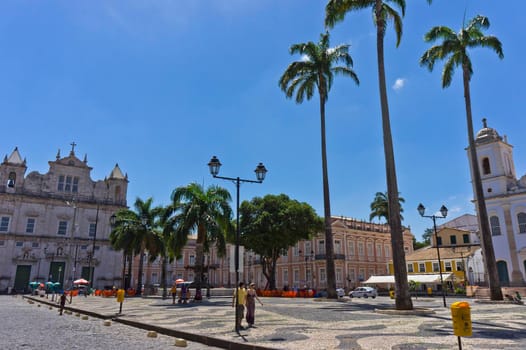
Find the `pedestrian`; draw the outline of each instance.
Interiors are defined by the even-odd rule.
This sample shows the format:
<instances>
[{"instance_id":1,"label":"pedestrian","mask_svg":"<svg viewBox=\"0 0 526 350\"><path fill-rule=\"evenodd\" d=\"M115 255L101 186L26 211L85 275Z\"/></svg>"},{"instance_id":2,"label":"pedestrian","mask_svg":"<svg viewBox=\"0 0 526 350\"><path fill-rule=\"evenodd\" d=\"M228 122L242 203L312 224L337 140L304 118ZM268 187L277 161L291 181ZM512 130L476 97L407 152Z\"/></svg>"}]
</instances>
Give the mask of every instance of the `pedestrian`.
<instances>
[{"instance_id":1,"label":"pedestrian","mask_svg":"<svg viewBox=\"0 0 526 350\"><path fill-rule=\"evenodd\" d=\"M177 286L175 282L174 282L172 287L171 288L172 300L172 304L176 304L175 303L177 292Z\"/></svg>"},{"instance_id":2,"label":"pedestrian","mask_svg":"<svg viewBox=\"0 0 526 350\"><path fill-rule=\"evenodd\" d=\"M67 298L65 293L64 291L60 297L60 315L64 314L63 313L63 309L64 309Z\"/></svg>"},{"instance_id":3,"label":"pedestrian","mask_svg":"<svg viewBox=\"0 0 526 350\"><path fill-rule=\"evenodd\" d=\"M254 327L255 317L255 304L256 300L260 303L261 307L263 304L258 297L255 288L255 283L250 283L249 288L247 292L246 299L246 319L249 328L253 328Z\"/></svg>"},{"instance_id":4,"label":"pedestrian","mask_svg":"<svg viewBox=\"0 0 526 350\"><path fill-rule=\"evenodd\" d=\"M247 292L244 286L244 282L240 282L238 288L234 292L232 300L232 307L236 307L236 331L246 329L240 325L244 316L244 311L246 302L246 298ZM237 295L237 302L236 299L236 293Z\"/></svg>"}]
</instances>

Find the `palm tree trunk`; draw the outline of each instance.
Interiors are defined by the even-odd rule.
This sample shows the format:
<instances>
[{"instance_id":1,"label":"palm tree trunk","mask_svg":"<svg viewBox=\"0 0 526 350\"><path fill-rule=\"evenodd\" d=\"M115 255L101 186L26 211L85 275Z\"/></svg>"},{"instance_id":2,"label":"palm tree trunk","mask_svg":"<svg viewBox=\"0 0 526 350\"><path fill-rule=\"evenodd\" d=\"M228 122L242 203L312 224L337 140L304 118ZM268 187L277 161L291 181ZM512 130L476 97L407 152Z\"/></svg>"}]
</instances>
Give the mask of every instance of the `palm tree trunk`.
<instances>
[{"instance_id":1,"label":"palm tree trunk","mask_svg":"<svg viewBox=\"0 0 526 350\"><path fill-rule=\"evenodd\" d=\"M140 258L139 261L138 274L138 278L136 294L137 296L141 296L142 294L142 279L144 263L144 258L145 254L144 252L144 248L141 248L140 255L139 253Z\"/></svg>"},{"instance_id":2,"label":"palm tree trunk","mask_svg":"<svg viewBox=\"0 0 526 350\"><path fill-rule=\"evenodd\" d=\"M161 278L161 286L163 290L162 298L163 300L167 298L167 263L166 250L163 255L161 265L162 263Z\"/></svg>"},{"instance_id":3,"label":"palm tree trunk","mask_svg":"<svg viewBox=\"0 0 526 350\"><path fill-rule=\"evenodd\" d=\"M328 298L335 299L337 298L336 289L334 255L333 240L331 220L330 199L327 159L326 144L325 113L325 109L326 93L323 89L324 84L322 84L323 80L320 73L320 108L321 130L321 143L323 183L324 213L325 237L326 262L327 274L327 288Z\"/></svg>"},{"instance_id":4,"label":"palm tree trunk","mask_svg":"<svg viewBox=\"0 0 526 350\"><path fill-rule=\"evenodd\" d=\"M494 250L485 201L483 191L483 189L475 143L472 119L469 80L470 80L468 67L463 65L463 73L464 93L466 109L469 148L475 193L475 197L478 215L478 221L480 229L480 235L485 265L488 276L488 280L490 291L490 296L491 300L503 300L503 296L497 270Z\"/></svg>"},{"instance_id":5,"label":"palm tree trunk","mask_svg":"<svg viewBox=\"0 0 526 350\"><path fill-rule=\"evenodd\" d=\"M398 190L391 130L385 77L384 56L384 45L385 21L380 17L382 2L381 0L376 0L377 28L377 46L378 74L380 94L382 118L383 137L385 161L388 197L389 219L389 224L391 232L391 240L393 255L393 260L395 283L395 297L396 309L401 310L409 310L413 309L407 278L407 270L405 256L403 237L403 232L401 222Z\"/></svg>"},{"instance_id":6,"label":"palm tree trunk","mask_svg":"<svg viewBox=\"0 0 526 350\"><path fill-rule=\"evenodd\" d=\"M132 268L133 256L132 254L128 254L128 273L127 271L128 279L126 285L126 289L130 288L131 284L132 272Z\"/></svg>"},{"instance_id":7,"label":"palm tree trunk","mask_svg":"<svg viewBox=\"0 0 526 350\"><path fill-rule=\"evenodd\" d=\"M196 240L196 255L194 271L195 273L194 277L194 281L196 284L196 296L201 296L202 283L203 279L203 269L204 249L203 245L205 240L206 230L203 225L199 225L198 230L198 236Z\"/></svg>"}]
</instances>

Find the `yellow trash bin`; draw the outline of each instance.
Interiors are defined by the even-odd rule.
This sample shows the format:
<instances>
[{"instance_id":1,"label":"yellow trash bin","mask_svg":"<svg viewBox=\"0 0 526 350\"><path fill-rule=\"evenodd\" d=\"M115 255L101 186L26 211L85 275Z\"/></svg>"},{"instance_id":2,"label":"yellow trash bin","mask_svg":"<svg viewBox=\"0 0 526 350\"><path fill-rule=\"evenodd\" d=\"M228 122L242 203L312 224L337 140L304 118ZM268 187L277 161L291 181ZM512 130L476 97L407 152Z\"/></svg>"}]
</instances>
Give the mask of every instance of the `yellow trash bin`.
<instances>
[{"instance_id":1,"label":"yellow trash bin","mask_svg":"<svg viewBox=\"0 0 526 350\"><path fill-rule=\"evenodd\" d=\"M390 290L389 293L391 299L395 299L395 292L394 290Z\"/></svg>"},{"instance_id":2,"label":"yellow trash bin","mask_svg":"<svg viewBox=\"0 0 526 350\"><path fill-rule=\"evenodd\" d=\"M451 313L452 317L454 334L457 336L472 336L472 325L470 311L470 306L468 302L456 302L451 305Z\"/></svg>"},{"instance_id":3,"label":"yellow trash bin","mask_svg":"<svg viewBox=\"0 0 526 350\"><path fill-rule=\"evenodd\" d=\"M432 289L433 288L429 287L428 286L427 291L428 296L431 296L432 294Z\"/></svg>"}]
</instances>

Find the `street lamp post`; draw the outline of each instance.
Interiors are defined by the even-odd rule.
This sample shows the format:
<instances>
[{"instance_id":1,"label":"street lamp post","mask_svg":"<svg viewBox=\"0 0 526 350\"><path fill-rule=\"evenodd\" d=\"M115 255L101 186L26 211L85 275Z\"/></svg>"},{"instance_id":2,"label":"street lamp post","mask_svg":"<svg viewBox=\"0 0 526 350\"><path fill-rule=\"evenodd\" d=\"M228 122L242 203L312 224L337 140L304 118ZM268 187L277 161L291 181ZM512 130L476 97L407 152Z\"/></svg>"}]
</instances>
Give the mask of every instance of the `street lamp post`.
<instances>
[{"instance_id":1,"label":"street lamp post","mask_svg":"<svg viewBox=\"0 0 526 350\"><path fill-rule=\"evenodd\" d=\"M215 178L232 181L236 186L236 229L235 252L234 262L235 264L235 278L236 282L235 287L235 301L236 319L235 328L236 332L239 332L237 321L239 313L237 305L239 282L239 256L240 234L239 214L240 190L240 183L262 183L265 177L267 170L262 163L258 164L255 170L257 180L242 179L238 177L233 178L229 177L218 176L219 171L222 164L216 156L213 156L208 164L211 175Z\"/></svg>"},{"instance_id":2,"label":"street lamp post","mask_svg":"<svg viewBox=\"0 0 526 350\"><path fill-rule=\"evenodd\" d=\"M425 211L425 207L420 203L417 209L420 215L423 217L432 218L433 222L435 241L437 253L439 267L439 271L441 282L442 290L443 304L446 308L446 298L443 278L439 246L438 243L438 238L436 224L436 218L446 218L448 210L444 205L440 208L440 212L442 216L432 215L424 215Z\"/></svg>"},{"instance_id":3,"label":"street lamp post","mask_svg":"<svg viewBox=\"0 0 526 350\"><path fill-rule=\"evenodd\" d=\"M101 208L97 204L95 223L94 231L91 254L89 256L89 275L90 289L93 289L94 283L93 284L94 272L94 267L92 267L92 261L94 257L96 242L97 230L99 214L99 209Z\"/></svg>"}]
</instances>

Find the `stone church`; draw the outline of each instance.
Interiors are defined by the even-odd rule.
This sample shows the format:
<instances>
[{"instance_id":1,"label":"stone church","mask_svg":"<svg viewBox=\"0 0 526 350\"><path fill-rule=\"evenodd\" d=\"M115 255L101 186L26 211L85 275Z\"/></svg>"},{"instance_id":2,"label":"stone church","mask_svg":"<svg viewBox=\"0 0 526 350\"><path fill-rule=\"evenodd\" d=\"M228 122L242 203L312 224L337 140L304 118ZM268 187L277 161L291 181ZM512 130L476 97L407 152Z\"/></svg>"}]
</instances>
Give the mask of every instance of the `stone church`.
<instances>
[{"instance_id":1,"label":"stone church","mask_svg":"<svg viewBox=\"0 0 526 350\"><path fill-rule=\"evenodd\" d=\"M27 292L31 282L54 282L61 288L70 288L76 279L85 278L95 288L102 288L106 286L120 285L123 253L112 250L109 243L110 225L110 216L118 210L126 207L128 179L117 164L104 180L92 180L90 175L92 168L88 166L87 155L81 161L75 154L76 143L72 143L68 156L62 157L59 150L54 161L49 161L49 170L44 175L34 170L26 175L27 165L17 147L0 163L0 292Z\"/></svg>"}]
</instances>

